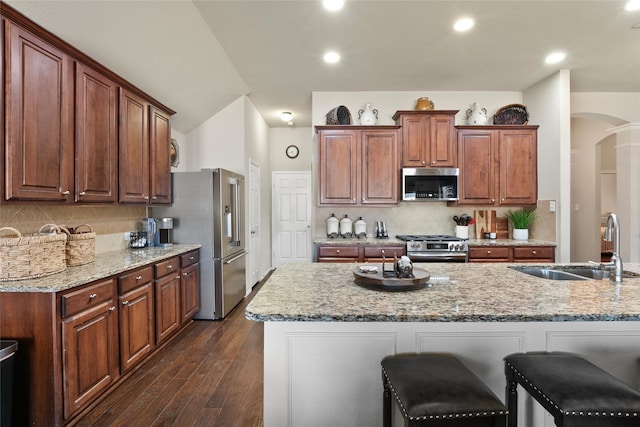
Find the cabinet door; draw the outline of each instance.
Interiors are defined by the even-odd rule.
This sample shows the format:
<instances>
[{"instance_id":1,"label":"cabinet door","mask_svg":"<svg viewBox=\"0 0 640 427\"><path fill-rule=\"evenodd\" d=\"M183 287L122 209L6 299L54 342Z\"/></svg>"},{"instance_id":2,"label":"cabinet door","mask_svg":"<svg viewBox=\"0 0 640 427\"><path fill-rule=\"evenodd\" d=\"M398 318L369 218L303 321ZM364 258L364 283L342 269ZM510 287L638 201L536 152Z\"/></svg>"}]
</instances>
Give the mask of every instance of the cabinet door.
<instances>
[{"instance_id":1,"label":"cabinet door","mask_svg":"<svg viewBox=\"0 0 640 427\"><path fill-rule=\"evenodd\" d=\"M500 130L499 135L499 192L501 205L532 205L537 203L537 131L529 129L515 129L513 130Z\"/></svg>"},{"instance_id":2,"label":"cabinet door","mask_svg":"<svg viewBox=\"0 0 640 427\"><path fill-rule=\"evenodd\" d=\"M157 108L151 106L150 111L150 176L149 180L150 184L150 195L152 204L171 204L171 173L170 150L170 116Z\"/></svg>"},{"instance_id":3,"label":"cabinet door","mask_svg":"<svg viewBox=\"0 0 640 427\"><path fill-rule=\"evenodd\" d=\"M430 165L433 167L457 167L456 144L455 121L455 115L451 114L435 114L430 116L429 129Z\"/></svg>"},{"instance_id":4,"label":"cabinet door","mask_svg":"<svg viewBox=\"0 0 640 427\"><path fill-rule=\"evenodd\" d=\"M399 176L398 153L398 132L394 130L376 131L361 131L362 167L362 177L361 204L398 204L398 182Z\"/></svg>"},{"instance_id":5,"label":"cabinet door","mask_svg":"<svg viewBox=\"0 0 640 427\"><path fill-rule=\"evenodd\" d=\"M119 203L147 203L149 199L149 164L148 103L143 99L125 89L121 89L120 98L120 121L119 144Z\"/></svg>"},{"instance_id":6,"label":"cabinet door","mask_svg":"<svg viewBox=\"0 0 640 427\"><path fill-rule=\"evenodd\" d=\"M63 395L64 417L68 418L99 395L106 389L119 377L118 356L118 319L114 298L66 319L62 323L63 379Z\"/></svg>"},{"instance_id":7,"label":"cabinet door","mask_svg":"<svg viewBox=\"0 0 640 427\"><path fill-rule=\"evenodd\" d=\"M458 134L458 162L460 170L459 197L459 204L491 205L495 204L495 175L494 166L496 145L494 132L489 130L460 130Z\"/></svg>"},{"instance_id":8,"label":"cabinet door","mask_svg":"<svg viewBox=\"0 0 640 427\"><path fill-rule=\"evenodd\" d=\"M147 355L155 347L155 324L153 283L149 282L118 297L120 309L120 363L122 372L126 371L137 363Z\"/></svg>"},{"instance_id":9,"label":"cabinet door","mask_svg":"<svg viewBox=\"0 0 640 427\"><path fill-rule=\"evenodd\" d=\"M428 122L429 118L425 116L402 116L401 124L402 134L402 167L423 167L427 166L429 161L428 140Z\"/></svg>"},{"instance_id":10,"label":"cabinet door","mask_svg":"<svg viewBox=\"0 0 640 427\"><path fill-rule=\"evenodd\" d=\"M199 310L199 264L195 263L181 270L182 274L181 279L181 323L184 323L192 318Z\"/></svg>"},{"instance_id":11,"label":"cabinet door","mask_svg":"<svg viewBox=\"0 0 640 427\"><path fill-rule=\"evenodd\" d=\"M75 165L76 173L75 200L79 202L89 202L112 203L117 202L117 146L118 142L117 113L117 85L112 81L96 71L80 63L76 63L76 126Z\"/></svg>"},{"instance_id":12,"label":"cabinet door","mask_svg":"<svg viewBox=\"0 0 640 427\"><path fill-rule=\"evenodd\" d=\"M73 72L71 59L62 52L9 21L5 21L6 28L5 35L7 78L6 87L5 160L5 199L13 200L72 201L73 179L72 161L73 155Z\"/></svg>"},{"instance_id":13,"label":"cabinet door","mask_svg":"<svg viewBox=\"0 0 640 427\"><path fill-rule=\"evenodd\" d=\"M336 204L343 205L356 204L358 200L358 180L359 170L358 166L360 162L357 146L357 132L349 130L330 130L326 131L320 131L318 136L319 150L319 204Z\"/></svg>"},{"instance_id":14,"label":"cabinet door","mask_svg":"<svg viewBox=\"0 0 640 427\"><path fill-rule=\"evenodd\" d=\"M180 275L172 274L155 281L156 323L156 344L161 343L180 327Z\"/></svg>"}]
</instances>

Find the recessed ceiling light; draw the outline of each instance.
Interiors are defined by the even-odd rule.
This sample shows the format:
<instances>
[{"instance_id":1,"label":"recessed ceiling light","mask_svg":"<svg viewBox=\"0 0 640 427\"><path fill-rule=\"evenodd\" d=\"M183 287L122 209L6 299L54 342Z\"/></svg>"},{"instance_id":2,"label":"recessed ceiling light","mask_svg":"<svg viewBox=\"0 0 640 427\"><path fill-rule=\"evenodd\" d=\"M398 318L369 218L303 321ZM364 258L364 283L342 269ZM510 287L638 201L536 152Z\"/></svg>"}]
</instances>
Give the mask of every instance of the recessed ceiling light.
<instances>
[{"instance_id":1,"label":"recessed ceiling light","mask_svg":"<svg viewBox=\"0 0 640 427\"><path fill-rule=\"evenodd\" d=\"M640 10L640 0L629 0L625 5L625 10L628 11L633 11Z\"/></svg>"},{"instance_id":2,"label":"recessed ceiling light","mask_svg":"<svg viewBox=\"0 0 640 427\"><path fill-rule=\"evenodd\" d=\"M335 63L339 61L340 60L340 56L337 52L331 51L328 52L323 55L323 58L326 63Z\"/></svg>"},{"instance_id":3,"label":"recessed ceiling light","mask_svg":"<svg viewBox=\"0 0 640 427\"><path fill-rule=\"evenodd\" d=\"M461 18L454 23L454 30L460 32L468 31L470 29L474 26L474 20L470 18Z\"/></svg>"},{"instance_id":4,"label":"recessed ceiling light","mask_svg":"<svg viewBox=\"0 0 640 427\"><path fill-rule=\"evenodd\" d=\"M565 53L561 52L555 52L550 54L545 58L545 62L548 64L554 64L560 62L565 59L566 55Z\"/></svg>"},{"instance_id":5,"label":"recessed ceiling light","mask_svg":"<svg viewBox=\"0 0 640 427\"><path fill-rule=\"evenodd\" d=\"M292 120L293 116L294 115L290 112L286 111L281 113L281 119L286 122L288 122Z\"/></svg>"},{"instance_id":6,"label":"recessed ceiling light","mask_svg":"<svg viewBox=\"0 0 640 427\"><path fill-rule=\"evenodd\" d=\"M344 0L323 0L323 6L328 10L332 11L336 11L342 9L344 5Z\"/></svg>"}]
</instances>

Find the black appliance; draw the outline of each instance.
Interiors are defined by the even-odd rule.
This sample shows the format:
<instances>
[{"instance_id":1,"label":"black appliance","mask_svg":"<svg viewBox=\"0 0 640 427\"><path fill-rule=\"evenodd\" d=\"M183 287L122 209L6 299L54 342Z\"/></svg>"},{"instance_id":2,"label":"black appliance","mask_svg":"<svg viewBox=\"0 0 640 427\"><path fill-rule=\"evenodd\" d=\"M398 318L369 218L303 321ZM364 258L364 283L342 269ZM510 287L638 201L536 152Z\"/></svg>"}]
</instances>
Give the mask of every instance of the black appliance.
<instances>
[{"instance_id":1,"label":"black appliance","mask_svg":"<svg viewBox=\"0 0 640 427\"><path fill-rule=\"evenodd\" d=\"M397 235L396 238L406 242L407 255L413 263L444 262L468 262L468 244L466 240L454 236L446 235Z\"/></svg>"}]
</instances>

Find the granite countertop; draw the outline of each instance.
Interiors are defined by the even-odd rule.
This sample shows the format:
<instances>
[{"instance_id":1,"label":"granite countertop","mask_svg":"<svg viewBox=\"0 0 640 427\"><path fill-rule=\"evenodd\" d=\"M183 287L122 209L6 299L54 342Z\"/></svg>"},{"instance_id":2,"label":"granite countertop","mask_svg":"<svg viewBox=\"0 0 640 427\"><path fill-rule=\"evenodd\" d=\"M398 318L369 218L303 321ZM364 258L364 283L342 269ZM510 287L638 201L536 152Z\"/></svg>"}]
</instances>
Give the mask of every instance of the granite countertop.
<instances>
[{"instance_id":1,"label":"granite countertop","mask_svg":"<svg viewBox=\"0 0 640 427\"><path fill-rule=\"evenodd\" d=\"M390 237L386 239L381 239L373 237L359 238L335 238L319 237L314 239L314 244L339 245L376 245L380 246L387 245L405 245L405 242L395 237ZM468 239L469 247L496 246L557 246L557 243L548 241L531 239L527 240L499 239Z\"/></svg>"},{"instance_id":2,"label":"granite countertop","mask_svg":"<svg viewBox=\"0 0 640 427\"><path fill-rule=\"evenodd\" d=\"M10 281L0 281L0 292L58 292L111 276L165 259L169 258L200 248L201 244L175 244L168 247L152 247L141 249L130 249L97 254L94 261L84 265L68 267L62 272L44 277L33 279Z\"/></svg>"},{"instance_id":3,"label":"granite countertop","mask_svg":"<svg viewBox=\"0 0 640 427\"><path fill-rule=\"evenodd\" d=\"M538 278L507 268L511 263L433 263L427 268L432 278L436 275L447 275L449 280L430 280L430 286L416 291L388 292L367 289L354 284L353 270L357 264L303 263L283 265L276 270L246 308L245 317L255 321L405 322L449 322L554 321L640 321L640 278L625 278L621 285L612 284L609 280L554 281ZM624 264L624 269L640 273L640 263Z\"/></svg>"}]
</instances>

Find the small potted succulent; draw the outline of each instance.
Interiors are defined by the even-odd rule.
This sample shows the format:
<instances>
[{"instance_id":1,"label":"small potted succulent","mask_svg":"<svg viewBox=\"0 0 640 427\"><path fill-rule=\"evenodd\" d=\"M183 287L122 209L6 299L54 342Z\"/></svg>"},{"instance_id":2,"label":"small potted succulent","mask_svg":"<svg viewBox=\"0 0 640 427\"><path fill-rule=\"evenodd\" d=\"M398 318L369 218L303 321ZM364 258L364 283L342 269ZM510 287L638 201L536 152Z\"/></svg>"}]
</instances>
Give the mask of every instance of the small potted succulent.
<instances>
[{"instance_id":1,"label":"small potted succulent","mask_svg":"<svg viewBox=\"0 0 640 427\"><path fill-rule=\"evenodd\" d=\"M526 209L517 209L519 210L505 212L505 216L512 225L513 229L512 235L514 240L528 240L529 231L528 229L535 219L536 215L536 211L533 209L530 210Z\"/></svg>"}]
</instances>

